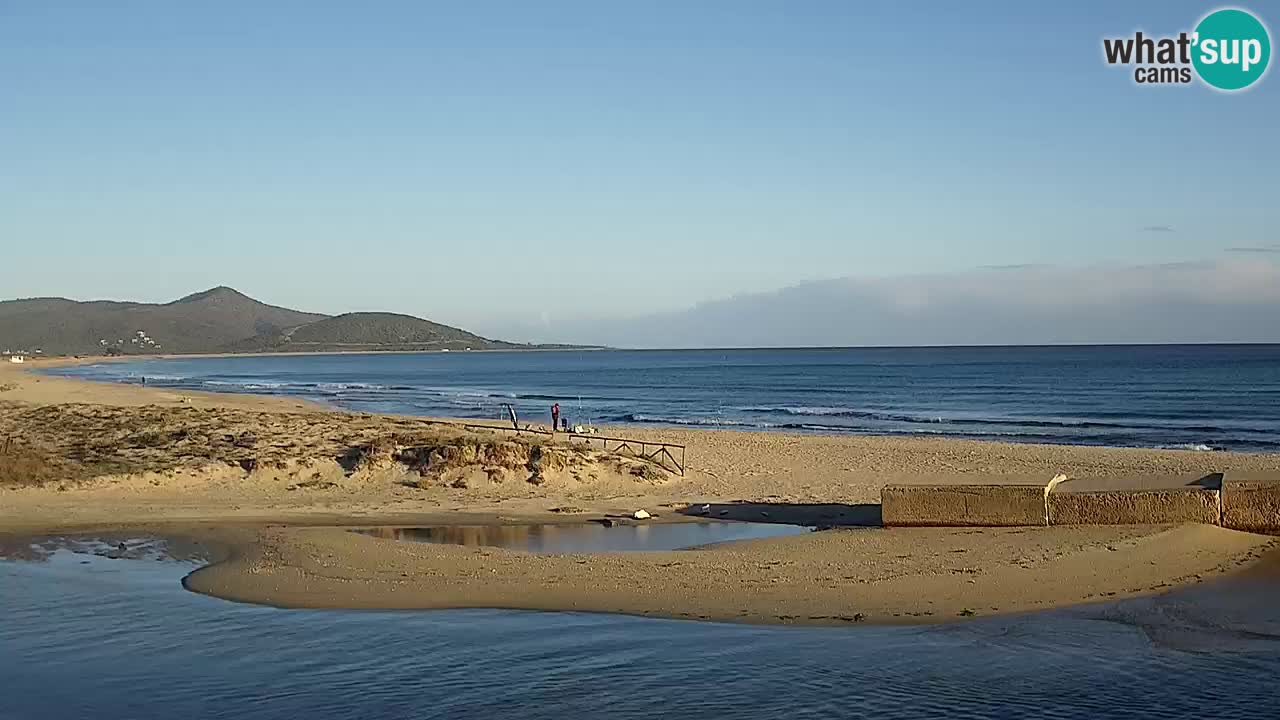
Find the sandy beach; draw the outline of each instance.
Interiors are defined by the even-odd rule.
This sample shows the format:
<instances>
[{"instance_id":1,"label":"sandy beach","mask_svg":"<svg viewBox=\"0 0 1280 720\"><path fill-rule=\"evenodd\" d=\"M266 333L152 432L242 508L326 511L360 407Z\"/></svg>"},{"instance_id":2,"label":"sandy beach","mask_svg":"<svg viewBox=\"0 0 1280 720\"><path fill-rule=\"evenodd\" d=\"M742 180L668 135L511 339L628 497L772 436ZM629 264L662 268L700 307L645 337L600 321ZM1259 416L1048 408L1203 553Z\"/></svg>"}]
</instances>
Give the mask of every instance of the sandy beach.
<instances>
[{"instance_id":1,"label":"sandy beach","mask_svg":"<svg viewBox=\"0 0 1280 720\"><path fill-rule=\"evenodd\" d=\"M227 559L190 576L187 587L225 598L292 607L493 607L590 610L751 622L920 622L1028 610L1149 593L1247 568L1276 539L1203 525L996 529L876 528L879 491L886 483L948 483L1126 475L1280 471L1280 456L945 440L626 427L625 436L688 445L688 472L684 477L629 458L534 437L470 431L427 419L339 412L297 399L165 390L135 385L106 385L33 373L49 360L0 368L0 444L9 444L0 471L0 531L11 539L22 535L129 528L204 538L227 547ZM646 509L657 522L688 522L685 507L714 504L714 517L837 527L823 532L671 552L583 555L538 555L502 549L404 543L347 532L340 526L574 523Z\"/></svg>"}]
</instances>

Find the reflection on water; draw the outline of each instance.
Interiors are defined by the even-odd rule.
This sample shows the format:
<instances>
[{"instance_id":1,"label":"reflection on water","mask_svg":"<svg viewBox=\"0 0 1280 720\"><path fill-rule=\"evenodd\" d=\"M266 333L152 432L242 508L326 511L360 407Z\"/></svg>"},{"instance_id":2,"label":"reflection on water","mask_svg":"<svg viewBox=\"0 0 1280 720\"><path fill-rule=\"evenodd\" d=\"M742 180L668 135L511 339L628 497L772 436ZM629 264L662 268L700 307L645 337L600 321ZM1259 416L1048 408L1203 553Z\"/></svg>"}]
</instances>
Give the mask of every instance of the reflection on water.
<instances>
[{"instance_id":1,"label":"reflection on water","mask_svg":"<svg viewBox=\"0 0 1280 720\"><path fill-rule=\"evenodd\" d=\"M195 562L118 559L61 549L39 562L0 560L0 718L309 718L597 718L878 718L1274 718L1280 697L1280 642L1265 630L1277 617L1275 586L1202 585L1198 592L1068 611L926 627L792 628L727 625L600 615L476 610L415 612L288 610L236 604L182 591L178 580ZM1221 636L1222 642L1178 645L1178 622L1192 623L1187 637ZM1251 617L1238 596L1253 591L1260 617ZM1211 601L1226 596L1238 611L1224 612Z\"/></svg>"},{"instance_id":2,"label":"reflection on water","mask_svg":"<svg viewBox=\"0 0 1280 720\"><path fill-rule=\"evenodd\" d=\"M393 540L472 546L500 547L540 553L590 553L636 551L667 551L723 542L784 536L808 532L809 528L793 525L741 522L681 522L677 523L608 524L549 524L445 526L406 528L382 527L356 530L360 533Z\"/></svg>"},{"instance_id":3,"label":"reflection on water","mask_svg":"<svg viewBox=\"0 0 1280 720\"><path fill-rule=\"evenodd\" d=\"M0 538L0 558L19 560L47 561L61 549L74 554L91 555L112 559L205 562L209 562L210 554L200 543L178 539L151 537L139 537L130 533L105 533L92 536L48 536L36 538Z\"/></svg>"}]
</instances>

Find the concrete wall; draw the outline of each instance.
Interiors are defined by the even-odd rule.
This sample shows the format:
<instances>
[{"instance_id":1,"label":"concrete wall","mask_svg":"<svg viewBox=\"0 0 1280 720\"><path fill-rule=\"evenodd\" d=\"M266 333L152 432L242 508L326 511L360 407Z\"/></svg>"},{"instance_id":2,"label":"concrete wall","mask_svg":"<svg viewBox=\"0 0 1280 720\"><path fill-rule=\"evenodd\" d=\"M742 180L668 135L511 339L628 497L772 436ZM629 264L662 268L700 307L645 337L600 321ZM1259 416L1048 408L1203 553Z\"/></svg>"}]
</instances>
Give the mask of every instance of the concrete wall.
<instances>
[{"instance_id":1,"label":"concrete wall","mask_svg":"<svg viewBox=\"0 0 1280 720\"><path fill-rule=\"evenodd\" d=\"M1227 472L1222 483L1222 526L1238 530L1275 532L1280 530L1280 473L1269 477L1238 476Z\"/></svg>"},{"instance_id":2,"label":"concrete wall","mask_svg":"<svg viewBox=\"0 0 1280 720\"><path fill-rule=\"evenodd\" d=\"M1055 525L1096 525L1192 523L1220 524L1219 491L1194 488L1179 489L1082 492L1053 492L1048 495L1049 523Z\"/></svg>"},{"instance_id":3,"label":"concrete wall","mask_svg":"<svg viewBox=\"0 0 1280 720\"><path fill-rule=\"evenodd\" d=\"M940 485L912 486L887 486L882 491L882 520L885 527L956 526L1042 526L1047 524L1045 497L1046 489L1040 485L970 485L950 486Z\"/></svg>"},{"instance_id":4,"label":"concrete wall","mask_svg":"<svg viewBox=\"0 0 1280 720\"><path fill-rule=\"evenodd\" d=\"M1280 532L1280 472L1259 476L1243 476L1230 473L1191 477L1168 477L1106 478L1060 482L1062 475L1041 485L1031 483L992 485L889 485L881 492L883 524L888 527L959 526L1011 527L1016 526L1202 523L1255 532Z\"/></svg>"}]
</instances>

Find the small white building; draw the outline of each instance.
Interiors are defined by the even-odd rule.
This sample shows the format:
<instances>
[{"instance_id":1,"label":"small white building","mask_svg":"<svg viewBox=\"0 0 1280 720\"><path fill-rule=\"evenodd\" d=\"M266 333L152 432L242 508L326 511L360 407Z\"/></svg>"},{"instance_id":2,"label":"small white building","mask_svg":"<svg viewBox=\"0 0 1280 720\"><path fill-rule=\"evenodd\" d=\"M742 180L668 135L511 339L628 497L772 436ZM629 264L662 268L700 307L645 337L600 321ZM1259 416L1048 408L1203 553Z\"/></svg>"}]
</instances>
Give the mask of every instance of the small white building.
<instances>
[{"instance_id":1,"label":"small white building","mask_svg":"<svg viewBox=\"0 0 1280 720\"><path fill-rule=\"evenodd\" d=\"M15 355L17 354L9 356L9 362L11 363L20 364L25 362L25 357L22 355Z\"/></svg>"}]
</instances>

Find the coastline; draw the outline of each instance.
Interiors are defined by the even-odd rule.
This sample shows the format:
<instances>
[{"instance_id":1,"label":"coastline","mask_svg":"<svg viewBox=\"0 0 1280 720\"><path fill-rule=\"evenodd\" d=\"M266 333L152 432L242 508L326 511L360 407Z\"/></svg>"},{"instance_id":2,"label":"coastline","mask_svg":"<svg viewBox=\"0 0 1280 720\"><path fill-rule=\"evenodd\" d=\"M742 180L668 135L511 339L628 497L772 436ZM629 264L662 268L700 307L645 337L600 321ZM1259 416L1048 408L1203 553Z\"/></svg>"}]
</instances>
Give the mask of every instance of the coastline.
<instances>
[{"instance_id":1,"label":"coastline","mask_svg":"<svg viewBox=\"0 0 1280 720\"><path fill-rule=\"evenodd\" d=\"M1276 539L1205 526L1155 527L844 529L675 552L585 555L534 555L515 551L404 543L356 535L333 526L571 523L647 509L661 522L685 520L678 511L690 503L720 503L737 518L818 525L861 525L886 483L973 483L1070 475L1074 477L1280 470L1280 455L1027 444L928 438L808 435L768 432L626 427L626 436L690 445L688 476L641 482L623 472L578 479L567 475L538 486L520 479L415 487L388 469L344 475L316 464L339 433L437 432L439 427L424 419L345 412L292 398L196 392L94 382L32 373L50 360L0 369L0 403L18 412L71 413L108 424L128 425L142 415L181 430L195 417L208 428L269 424L265 434L293 444L278 451L279 466L179 465L159 448L137 449L158 464L155 469L37 487L0 488L0 534L151 528L204 535L235 527L228 559L193 573L187 587L230 599L291 607L498 607L597 611L747 622L937 622L975 615L1025 611L1157 592L1249 567ZM325 483L307 480L323 470Z\"/></svg>"},{"instance_id":2,"label":"coastline","mask_svg":"<svg viewBox=\"0 0 1280 720\"><path fill-rule=\"evenodd\" d=\"M1012 391L1012 396L1041 397L1041 401L1007 400L999 393L985 398L994 406L984 411L968 399L975 389L959 392L960 400L912 399L910 377L873 389L866 400L841 399L852 390L836 381L830 401L780 394L761 386L759 376L745 390L707 395L675 361L672 389L634 387L600 394L592 391L573 404L575 377L561 373L558 380L542 388L539 381L508 386L500 370L508 364L560 367L530 358L468 364L449 363L464 372L467 388L414 380L415 356L429 357L432 353L401 353L392 365L365 363L343 356L386 354L362 352L285 353L295 359L322 359L323 366L235 364L234 359L267 360L271 354L141 355L124 357L63 359L42 363L51 369L68 364L100 364L101 369L70 372L82 380L126 384L155 373L155 384L173 391L200 391L302 398L335 409L428 417L461 422L480 422L506 414L500 406L510 401L522 415L540 416L555 398L569 403L570 419L595 426L668 432L713 430L767 435L956 439L982 442L1280 455L1280 440L1263 429L1279 420L1262 405L1254 412L1220 391L1190 403L1184 400L1169 406L1110 387L1089 400L1067 399L1059 410L1043 383ZM583 364L609 374L640 361L623 351L621 361L570 360L567 368ZM185 367L183 361L202 358L231 361ZM1221 405L1225 414L1211 423L1212 409ZM306 381L313 370L326 376L319 382ZM146 361L162 364L144 369ZM500 351L512 357L522 351ZM1166 383L1157 393L1171 391Z\"/></svg>"}]
</instances>

